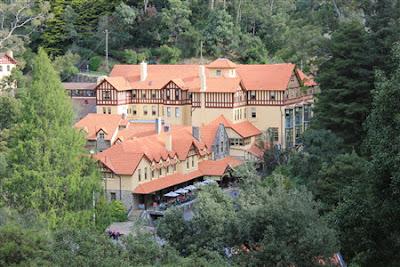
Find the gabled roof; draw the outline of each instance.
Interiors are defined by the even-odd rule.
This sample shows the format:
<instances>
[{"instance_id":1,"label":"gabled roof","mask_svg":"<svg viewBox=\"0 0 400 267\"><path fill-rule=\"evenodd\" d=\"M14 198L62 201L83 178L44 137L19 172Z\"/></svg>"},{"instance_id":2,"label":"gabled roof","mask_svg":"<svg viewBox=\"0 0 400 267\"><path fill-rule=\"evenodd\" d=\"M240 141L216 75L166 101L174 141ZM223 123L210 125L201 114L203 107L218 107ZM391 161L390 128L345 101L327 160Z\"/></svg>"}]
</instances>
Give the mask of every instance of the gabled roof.
<instances>
[{"instance_id":1,"label":"gabled roof","mask_svg":"<svg viewBox=\"0 0 400 267\"><path fill-rule=\"evenodd\" d=\"M9 56L9 55L6 54L8 53L0 53L0 64L12 64L16 65L17 63L17 62L14 58Z\"/></svg>"},{"instance_id":2,"label":"gabled roof","mask_svg":"<svg viewBox=\"0 0 400 267\"><path fill-rule=\"evenodd\" d=\"M304 74L300 69L296 69L297 73L298 74L301 81L303 82L304 86L316 86L317 84L312 77L310 77Z\"/></svg>"},{"instance_id":3,"label":"gabled roof","mask_svg":"<svg viewBox=\"0 0 400 267\"><path fill-rule=\"evenodd\" d=\"M164 161L175 157L182 161L186 159L189 152L192 147L198 150L200 155L204 155L207 153L205 144L202 142L195 139L189 130L189 127L174 129L167 133L161 133L143 137L135 138L114 145L94 157L100 161L111 169L117 174L132 175L139 163L136 159L145 156L150 161L160 162L160 159ZM166 141L169 135L171 135L172 141L172 150L167 150ZM114 166L108 166L106 162L111 162ZM126 162L131 162L128 169ZM119 163L125 159L126 163ZM112 162L116 161L118 164Z\"/></svg>"},{"instance_id":4,"label":"gabled roof","mask_svg":"<svg viewBox=\"0 0 400 267\"><path fill-rule=\"evenodd\" d=\"M101 129L105 132L105 140L111 140L114 134L119 128L121 126L127 127L130 122L123 118L119 115L103 114L89 113L89 114L76 123L74 126L79 129L84 129L87 133L87 140L96 140L97 136L96 137L97 132Z\"/></svg>"},{"instance_id":5,"label":"gabled roof","mask_svg":"<svg viewBox=\"0 0 400 267\"><path fill-rule=\"evenodd\" d=\"M243 138L260 135L262 132L250 122L246 120L246 121L241 122L237 123L234 123L229 120L222 115L221 115L211 122L209 123L212 124L217 125L222 124L226 127L224 128L230 128L240 135Z\"/></svg>"},{"instance_id":6,"label":"gabled roof","mask_svg":"<svg viewBox=\"0 0 400 267\"><path fill-rule=\"evenodd\" d=\"M255 142L254 142L247 151L253 155L261 159L262 159L263 155L264 155L264 151L255 144Z\"/></svg>"},{"instance_id":7,"label":"gabled roof","mask_svg":"<svg viewBox=\"0 0 400 267\"><path fill-rule=\"evenodd\" d=\"M225 158L218 160L206 160L199 162L199 169L203 175L208 176L221 176L225 173L228 168L233 168L243 163L243 162L233 157L225 157Z\"/></svg>"},{"instance_id":8,"label":"gabled roof","mask_svg":"<svg viewBox=\"0 0 400 267\"><path fill-rule=\"evenodd\" d=\"M291 76L294 75L295 65L290 63L276 64L245 64L237 65L226 59L218 59L207 66L206 74L207 92L233 92L238 86L240 82L246 90L286 90L290 81ZM126 80L116 80L110 83L117 87L117 90L128 90L125 88L134 89L160 89L172 80L180 87L195 92L200 91L199 65L195 64L177 65L157 65L147 64L147 77L145 81L140 81L140 65L114 65L109 78L116 77L122 77ZM232 78L224 77L212 77L209 74L211 68L218 65L231 68L236 68L237 76Z\"/></svg>"},{"instance_id":9,"label":"gabled roof","mask_svg":"<svg viewBox=\"0 0 400 267\"><path fill-rule=\"evenodd\" d=\"M229 60L230 59L224 58L219 58L215 60L207 65L207 68L214 69L229 69L236 68L236 64Z\"/></svg>"},{"instance_id":10,"label":"gabled roof","mask_svg":"<svg viewBox=\"0 0 400 267\"><path fill-rule=\"evenodd\" d=\"M116 90L121 91L131 90L132 88L132 87L128 80L124 77L107 77L103 79L111 84Z\"/></svg>"}]
</instances>

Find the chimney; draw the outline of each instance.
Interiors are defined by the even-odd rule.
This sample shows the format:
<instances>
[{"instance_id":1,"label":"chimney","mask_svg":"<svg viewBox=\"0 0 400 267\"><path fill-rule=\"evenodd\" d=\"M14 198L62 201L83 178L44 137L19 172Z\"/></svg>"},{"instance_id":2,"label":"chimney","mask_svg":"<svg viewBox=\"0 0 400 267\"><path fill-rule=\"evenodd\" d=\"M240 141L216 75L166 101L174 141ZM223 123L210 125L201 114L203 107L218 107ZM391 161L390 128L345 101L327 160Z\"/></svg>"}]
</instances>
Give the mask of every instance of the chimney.
<instances>
[{"instance_id":1,"label":"chimney","mask_svg":"<svg viewBox=\"0 0 400 267\"><path fill-rule=\"evenodd\" d=\"M167 151L172 151L172 134L170 133L166 133L165 136L165 147Z\"/></svg>"},{"instance_id":2,"label":"chimney","mask_svg":"<svg viewBox=\"0 0 400 267\"><path fill-rule=\"evenodd\" d=\"M147 63L144 61L140 63L140 79L141 81L145 81L147 78Z\"/></svg>"},{"instance_id":3,"label":"chimney","mask_svg":"<svg viewBox=\"0 0 400 267\"><path fill-rule=\"evenodd\" d=\"M12 58L13 58L13 51L11 50L7 50L6 55Z\"/></svg>"},{"instance_id":4,"label":"chimney","mask_svg":"<svg viewBox=\"0 0 400 267\"><path fill-rule=\"evenodd\" d=\"M199 70L200 84L201 84L200 88L200 92L205 92L206 90L206 78L205 67L204 65L200 65Z\"/></svg>"},{"instance_id":5,"label":"chimney","mask_svg":"<svg viewBox=\"0 0 400 267\"><path fill-rule=\"evenodd\" d=\"M156 118L155 122L155 126L156 134L160 134L162 130L162 119L163 118L159 117L157 118Z\"/></svg>"},{"instance_id":6,"label":"chimney","mask_svg":"<svg viewBox=\"0 0 400 267\"><path fill-rule=\"evenodd\" d=\"M200 141L200 127L193 126L192 129L192 134L195 139L199 141Z\"/></svg>"}]
</instances>

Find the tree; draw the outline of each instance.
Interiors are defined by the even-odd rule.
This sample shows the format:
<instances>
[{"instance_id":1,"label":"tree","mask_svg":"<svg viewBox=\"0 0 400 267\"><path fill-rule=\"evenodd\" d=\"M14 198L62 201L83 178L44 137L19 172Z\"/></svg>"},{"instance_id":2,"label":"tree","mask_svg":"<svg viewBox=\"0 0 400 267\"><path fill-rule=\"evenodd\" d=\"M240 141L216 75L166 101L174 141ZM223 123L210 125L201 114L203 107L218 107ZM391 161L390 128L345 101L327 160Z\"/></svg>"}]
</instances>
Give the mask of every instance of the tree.
<instances>
[{"instance_id":1,"label":"tree","mask_svg":"<svg viewBox=\"0 0 400 267\"><path fill-rule=\"evenodd\" d=\"M21 50L25 43L29 42L29 36L32 32L37 30L38 26L42 23L47 16L49 9L49 4L45 1L3 1L0 4L0 50L7 48L12 48L15 50Z\"/></svg>"},{"instance_id":2,"label":"tree","mask_svg":"<svg viewBox=\"0 0 400 267\"><path fill-rule=\"evenodd\" d=\"M44 50L40 49L34 61L32 79L29 89L24 92L21 100L23 108L19 123L12 130L9 146L8 161L9 169L6 176L1 181L1 194L7 204L20 210L27 210L31 209L43 213L43 218L47 218L52 228L66 214L89 209L91 205L93 192L99 190L99 178L94 163L85 155L84 148L85 140L83 136L72 127L73 117L72 107L58 76Z\"/></svg>"},{"instance_id":3,"label":"tree","mask_svg":"<svg viewBox=\"0 0 400 267\"><path fill-rule=\"evenodd\" d=\"M237 260L240 265L248 265L251 258L251 265L282 266L318 266L316 258L329 259L338 249L335 232L319 214L318 204L313 200L312 194L303 188L292 187L287 178L279 174L274 174L265 182L259 182L257 187L252 187L249 192L245 186L241 191L238 204L239 208L238 212L236 243L238 247L243 244L248 248L247 252L242 251L241 256ZM247 196L250 192L252 197Z\"/></svg>"},{"instance_id":4,"label":"tree","mask_svg":"<svg viewBox=\"0 0 400 267\"><path fill-rule=\"evenodd\" d=\"M165 64L176 64L180 58L181 52L178 48L174 47L170 47L166 45L164 45L160 47L157 52L158 52L160 59L160 63Z\"/></svg>"},{"instance_id":5,"label":"tree","mask_svg":"<svg viewBox=\"0 0 400 267\"><path fill-rule=\"evenodd\" d=\"M321 66L318 76L318 80L321 90L315 109L315 118L317 126L323 129L328 129L344 140L344 143L350 151L352 147L358 149L365 133L362 126L367 116L371 106L371 92L373 85L373 75L371 62L370 58L366 56L369 50L366 33L364 27L358 22L353 21L351 22L342 23L339 29L333 33L330 45L330 59Z\"/></svg>"},{"instance_id":6,"label":"tree","mask_svg":"<svg viewBox=\"0 0 400 267\"><path fill-rule=\"evenodd\" d=\"M234 28L234 24L231 16L224 10L212 10L207 19L207 23L203 31L204 41L204 47L208 55L216 57L227 56L231 50L232 46L236 45L235 41Z\"/></svg>"},{"instance_id":7,"label":"tree","mask_svg":"<svg viewBox=\"0 0 400 267\"><path fill-rule=\"evenodd\" d=\"M376 88L373 93L373 100L372 109L366 123L367 134L366 145L371 156L371 167L368 171L373 178L372 182L373 202L377 205L375 221L375 227L372 231L379 234L374 235L372 240L376 244L368 258L368 266L394 266L398 264L400 258L397 252L400 248L400 200L399 196L400 192L400 138L399 134L400 128L400 113L398 109L398 104L400 100L400 91L398 85L400 81L400 42L394 45L392 56L393 62L397 62L397 66L390 76L386 77L382 72L378 72L377 79Z\"/></svg>"},{"instance_id":8,"label":"tree","mask_svg":"<svg viewBox=\"0 0 400 267\"><path fill-rule=\"evenodd\" d=\"M191 11L189 7L189 1L183 0L168 0L168 8L164 8L161 15L162 17L162 23L164 23L167 29L167 33L170 39L170 42L176 45L179 36L184 32L188 31L191 27L191 23L189 19L191 15Z\"/></svg>"},{"instance_id":9,"label":"tree","mask_svg":"<svg viewBox=\"0 0 400 267\"><path fill-rule=\"evenodd\" d=\"M0 132L5 129L10 129L14 124L18 122L19 117L21 114L21 105L19 100L9 96L0 96L0 104L2 111L0 114Z\"/></svg>"},{"instance_id":10,"label":"tree","mask_svg":"<svg viewBox=\"0 0 400 267\"><path fill-rule=\"evenodd\" d=\"M53 64L55 69L59 74L62 81L67 81L79 72L79 68L78 70L77 65L79 63L80 57L78 54L75 54L69 51L64 55L55 57Z\"/></svg>"}]
</instances>

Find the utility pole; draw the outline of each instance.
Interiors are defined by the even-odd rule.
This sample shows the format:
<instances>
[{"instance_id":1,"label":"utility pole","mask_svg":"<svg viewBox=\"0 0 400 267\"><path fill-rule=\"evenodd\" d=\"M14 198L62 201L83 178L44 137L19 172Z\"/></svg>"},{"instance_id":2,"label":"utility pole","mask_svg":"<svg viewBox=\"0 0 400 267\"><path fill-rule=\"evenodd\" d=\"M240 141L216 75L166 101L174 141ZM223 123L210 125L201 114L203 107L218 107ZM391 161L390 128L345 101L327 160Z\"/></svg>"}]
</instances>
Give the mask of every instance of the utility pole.
<instances>
[{"instance_id":1,"label":"utility pole","mask_svg":"<svg viewBox=\"0 0 400 267\"><path fill-rule=\"evenodd\" d=\"M107 28L105 31L106 36L105 45L106 46L105 50L105 54L106 68L107 74L109 71L109 64L108 49L108 37L109 33Z\"/></svg>"},{"instance_id":2,"label":"utility pole","mask_svg":"<svg viewBox=\"0 0 400 267\"><path fill-rule=\"evenodd\" d=\"M203 64L203 41L201 41L200 44L200 63Z\"/></svg>"}]
</instances>

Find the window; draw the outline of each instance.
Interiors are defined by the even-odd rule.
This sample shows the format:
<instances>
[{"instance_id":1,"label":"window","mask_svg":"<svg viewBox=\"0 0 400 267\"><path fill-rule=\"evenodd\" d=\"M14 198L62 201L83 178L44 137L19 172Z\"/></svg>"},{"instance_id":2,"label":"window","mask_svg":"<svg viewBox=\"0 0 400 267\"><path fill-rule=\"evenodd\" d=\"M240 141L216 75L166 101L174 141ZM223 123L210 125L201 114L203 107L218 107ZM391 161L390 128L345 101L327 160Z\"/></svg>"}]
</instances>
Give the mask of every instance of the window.
<instances>
[{"instance_id":1,"label":"window","mask_svg":"<svg viewBox=\"0 0 400 267\"><path fill-rule=\"evenodd\" d=\"M136 106L132 106L132 114L135 115L137 114Z\"/></svg>"},{"instance_id":2,"label":"window","mask_svg":"<svg viewBox=\"0 0 400 267\"><path fill-rule=\"evenodd\" d=\"M240 108L239 113L239 120L243 119L242 118L242 110Z\"/></svg>"},{"instance_id":3,"label":"window","mask_svg":"<svg viewBox=\"0 0 400 267\"><path fill-rule=\"evenodd\" d=\"M156 106L152 106L152 114L153 116L157 115L157 107Z\"/></svg>"},{"instance_id":4,"label":"window","mask_svg":"<svg viewBox=\"0 0 400 267\"><path fill-rule=\"evenodd\" d=\"M111 114L111 107L108 107L108 114Z\"/></svg>"},{"instance_id":5,"label":"window","mask_svg":"<svg viewBox=\"0 0 400 267\"><path fill-rule=\"evenodd\" d=\"M189 169L189 159L187 159L186 162L186 168Z\"/></svg>"},{"instance_id":6,"label":"window","mask_svg":"<svg viewBox=\"0 0 400 267\"><path fill-rule=\"evenodd\" d=\"M216 70L216 76L221 76L222 73L221 70Z\"/></svg>"},{"instance_id":7,"label":"window","mask_svg":"<svg viewBox=\"0 0 400 267\"><path fill-rule=\"evenodd\" d=\"M270 94L271 100L275 100L275 92L271 92Z\"/></svg>"},{"instance_id":8,"label":"window","mask_svg":"<svg viewBox=\"0 0 400 267\"><path fill-rule=\"evenodd\" d=\"M152 98L155 99L156 97L156 92L154 91L152 91Z\"/></svg>"},{"instance_id":9,"label":"window","mask_svg":"<svg viewBox=\"0 0 400 267\"><path fill-rule=\"evenodd\" d=\"M3 70L3 66L1 65L0 65L0 72L4 71Z\"/></svg>"},{"instance_id":10,"label":"window","mask_svg":"<svg viewBox=\"0 0 400 267\"><path fill-rule=\"evenodd\" d=\"M220 152L224 152L224 143L225 142L221 141L221 147L219 148L221 148Z\"/></svg>"},{"instance_id":11,"label":"window","mask_svg":"<svg viewBox=\"0 0 400 267\"><path fill-rule=\"evenodd\" d=\"M103 100L110 100L111 98L111 92L109 91L104 91L102 92Z\"/></svg>"},{"instance_id":12,"label":"window","mask_svg":"<svg viewBox=\"0 0 400 267\"><path fill-rule=\"evenodd\" d=\"M147 106L143 106L143 115L147 116L148 114Z\"/></svg>"},{"instance_id":13,"label":"window","mask_svg":"<svg viewBox=\"0 0 400 267\"><path fill-rule=\"evenodd\" d=\"M144 179L147 180L147 167L145 167L144 170Z\"/></svg>"},{"instance_id":14,"label":"window","mask_svg":"<svg viewBox=\"0 0 400 267\"><path fill-rule=\"evenodd\" d=\"M10 65L7 65L7 71L10 71Z\"/></svg>"},{"instance_id":15,"label":"window","mask_svg":"<svg viewBox=\"0 0 400 267\"><path fill-rule=\"evenodd\" d=\"M146 97L146 92L142 92L142 98L145 99Z\"/></svg>"},{"instance_id":16,"label":"window","mask_svg":"<svg viewBox=\"0 0 400 267\"><path fill-rule=\"evenodd\" d=\"M279 141L279 137L278 128L270 128L270 136L271 140L275 142Z\"/></svg>"},{"instance_id":17,"label":"window","mask_svg":"<svg viewBox=\"0 0 400 267\"><path fill-rule=\"evenodd\" d=\"M168 88L166 91L166 96L167 100L170 100L170 91Z\"/></svg>"},{"instance_id":18,"label":"window","mask_svg":"<svg viewBox=\"0 0 400 267\"><path fill-rule=\"evenodd\" d=\"M141 181L141 169L138 169L138 181Z\"/></svg>"},{"instance_id":19,"label":"window","mask_svg":"<svg viewBox=\"0 0 400 267\"><path fill-rule=\"evenodd\" d=\"M111 192L110 195L110 197L111 201L115 201L116 199L116 193L115 192Z\"/></svg>"},{"instance_id":20,"label":"window","mask_svg":"<svg viewBox=\"0 0 400 267\"><path fill-rule=\"evenodd\" d=\"M256 100L256 92L254 91L250 91L250 99L252 100Z\"/></svg>"},{"instance_id":21,"label":"window","mask_svg":"<svg viewBox=\"0 0 400 267\"><path fill-rule=\"evenodd\" d=\"M256 118L256 108L252 107L254 108L251 108L251 118Z\"/></svg>"},{"instance_id":22,"label":"window","mask_svg":"<svg viewBox=\"0 0 400 267\"><path fill-rule=\"evenodd\" d=\"M171 108L169 107L166 108L167 112L165 113L167 113L167 117L171 117Z\"/></svg>"},{"instance_id":23,"label":"window","mask_svg":"<svg viewBox=\"0 0 400 267\"><path fill-rule=\"evenodd\" d=\"M137 93L136 90L133 90L132 93L132 97L133 99L137 97Z\"/></svg>"},{"instance_id":24,"label":"window","mask_svg":"<svg viewBox=\"0 0 400 267\"><path fill-rule=\"evenodd\" d=\"M179 90L176 90L175 93L175 99L178 100L179 100Z\"/></svg>"},{"instance_id":25,"label":"window","mask_svg":"<svg viewBox=\"0 0 400 267\"><path fill-rule=\"evenodd\" d=\"M154 170L152 170L151 173L151 178L154 178L155 174Z\"/></svg>"},{"instance_id":26,"label":"window","mask_svg":"<svg viewBox=\"0 0 400 267\"><path fill-rule=\"evenodd\" d=\"M103 107L103 114L106 114L107 112L107 111L106 107Z\"/></svg>"},{"instance_id":27,"label":"window","mask_svg":"<svg viewBox=\"0 0 400 267\"><path fill-rule=\"evenodd\" d=\"M160 168L159 171L159 176L160 176L164 175L162 173L162 168Z\"/></svg>"},{"instance_id":28,"label":"window","mask_svg":"<svg viewBox=\"0 0 400 267\"><path fill-rule=\"evenodd\" d=\"M104 136L105 138L104 132L100 132L99 135L99 139L104 139Z\"/></svg>"},{"instance_id":29,"label":"window","mask_svg":"<svg viewBox=\"0 0 400 267\"><path fill-rule=\"evenodd\" d=\"M192 160L192 167L194 167L194 162L195 160L193 155Z\"/></svg>"},{"instance_id":30,"label":"window","mask_svg":"<svg viewBox=\"0 0 400 267\"><path fill-rule=\"evenodd\" d=\"M175 117L178 118L180 117L180 109L181 108L177 107L175 109Z\"/></svg>"}]
</instances>

